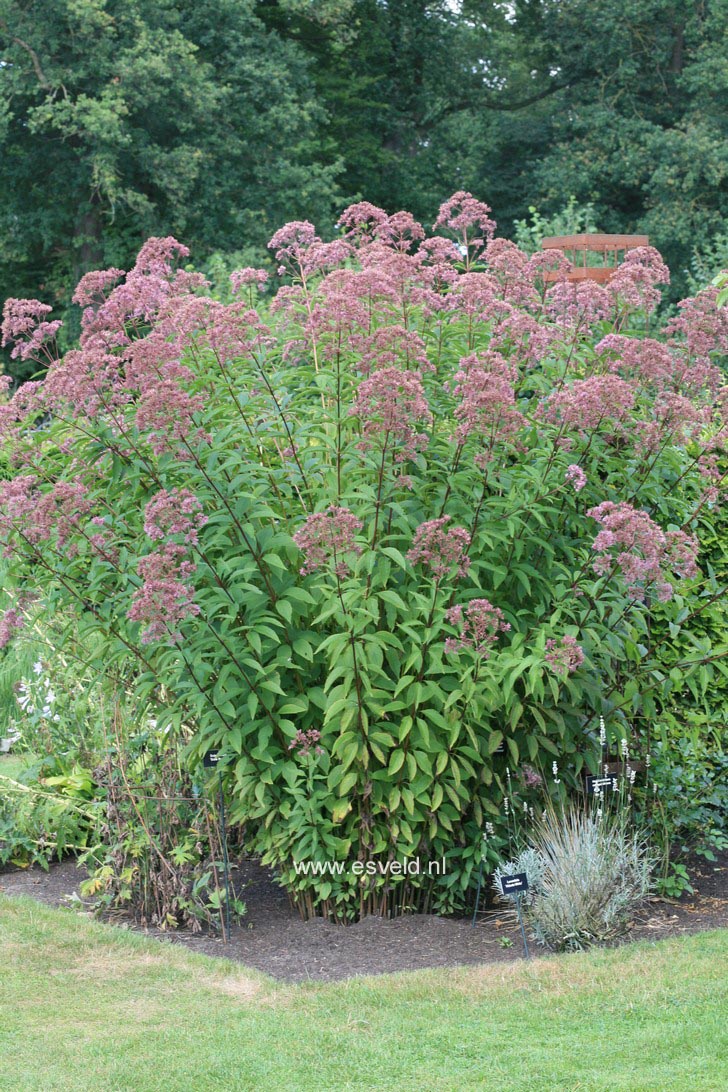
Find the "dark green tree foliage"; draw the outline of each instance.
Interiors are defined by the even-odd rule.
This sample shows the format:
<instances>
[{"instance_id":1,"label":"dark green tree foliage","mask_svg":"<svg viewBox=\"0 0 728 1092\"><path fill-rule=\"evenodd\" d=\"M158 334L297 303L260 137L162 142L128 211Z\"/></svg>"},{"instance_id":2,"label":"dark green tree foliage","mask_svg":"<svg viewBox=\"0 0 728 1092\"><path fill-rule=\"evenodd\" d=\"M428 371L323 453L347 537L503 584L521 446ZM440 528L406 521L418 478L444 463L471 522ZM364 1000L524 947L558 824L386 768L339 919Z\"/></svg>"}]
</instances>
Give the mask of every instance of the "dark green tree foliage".
<instances>
[{"instance_id":1,"label":"dark green tree foliage","mask_svg":"<svg viewBox=\"0 0 728 1092\"><path fill-rule=\"evenodd\" d=\"M568 87L559 94L552 120L552 145L539 170L540 193L553 203L572 191L580 200L596 202L605 230L646 230L678 276L678 289L685 288L682 274L694 245L703 243L719 231L728 210L728 149L726 125L728 101L728 6L720 2L697 3L678 0L623 0L618 4L547 0L542 5L545 42L549 43L551 61Z\"/></svg>"},{"instance_id":2,"label":"dark green tree foliage","mask_svg":"<svg viewBox=\"0 0 728 1092\"><path fill-rule=\"evenodd\" d=\"M334 171L323 153L318 134L323 115L315 100L304 54L293 44L270 32L257 17L253 0L123 0L39 0L31 4L0 0L0 289L5 296L67 297L69 285L86 269L100 265L126 265L145 235L174 233L186 239L198 254L267 242L273 225L293 216L331 220Z\"/></svg>"}]
</instances>

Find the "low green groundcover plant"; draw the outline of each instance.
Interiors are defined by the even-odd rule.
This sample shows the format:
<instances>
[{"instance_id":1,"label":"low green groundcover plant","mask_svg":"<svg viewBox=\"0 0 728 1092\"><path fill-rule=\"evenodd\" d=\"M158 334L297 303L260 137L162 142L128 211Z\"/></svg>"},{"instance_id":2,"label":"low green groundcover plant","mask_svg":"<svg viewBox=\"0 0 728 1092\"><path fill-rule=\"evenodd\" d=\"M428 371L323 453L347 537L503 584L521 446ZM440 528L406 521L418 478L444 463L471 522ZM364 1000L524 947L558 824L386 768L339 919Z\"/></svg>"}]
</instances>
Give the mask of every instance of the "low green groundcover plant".
<instances>
[{"instance_id":1,"label":"low green groundcover plant","mask_svg":"<svg viewBox=\"0 0 728 1092\"><path fill-rule=\"evenodd\" d=\"M728 321L712 287L683 303L664 331L648 327L668 271L654 248L632 250L607 285L570 281L564 256L526 253L496 235L488 207L463 192L443 204L431 236L410 216L359 203L342 214L340 238L324 243L309 222L287 224L270 240L283 284L269 301L264 270L244 269L232 274L233 303L208 298L203 277L177 264L189 254L175 239L150 239L130 272L109 269L84 275L73 298L83 310L80 346L60 358L54 347L58 324L38 300L9 300L4 307L3 342L48 370L0 408L0 434L9 477L0 484L0 533L16 596L0 621L2 646L41 608L53 617L74 617L75 651L112 684L122 674L193 769L210 747L220 749L226 793L247 846L271 865L302 908L339 919L428 905L443 911L462 905L479 869L484 826L505 829L509 777L518 784L526 811L535 781L559 799L600 761L599 717L644 760L653 729L671 722L670 696L689 680L696 694L707 695L723 668L721 639L696 624L725 591L700 549L724 491L726 426L719 359L728 344ZM351 864L415 858L446 861L445 874L354 874ZM341 873L299 869L306 862L339 864Z\"/></svg>"}]
</instances>

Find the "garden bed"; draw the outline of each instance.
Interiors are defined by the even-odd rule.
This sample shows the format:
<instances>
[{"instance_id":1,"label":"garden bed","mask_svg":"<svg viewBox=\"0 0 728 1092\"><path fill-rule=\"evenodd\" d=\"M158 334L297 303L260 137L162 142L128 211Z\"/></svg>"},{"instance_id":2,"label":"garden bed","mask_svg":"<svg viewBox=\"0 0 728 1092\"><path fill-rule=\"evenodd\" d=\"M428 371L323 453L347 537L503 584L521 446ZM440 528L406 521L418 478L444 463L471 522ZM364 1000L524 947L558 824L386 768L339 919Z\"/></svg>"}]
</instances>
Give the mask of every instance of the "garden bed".
<instances>
[{"instance_id":1,"label":"garden bed","mask_svg":"<svg viewBox=\"0 0 728 1092\"><path fill-rule=\"evenodd\" d=\"M510 961L523 958L522 943L516 921L508 908L489 909L480 915L475 929L467 919L417 915L392 920L370 917L346 928L320 920L303 922L289 904L286 894L273 882L269 872L254 861L243 861L236 873L236 886L249 909L246 918L232 929L231 942L225 946L219 938L203 933L147 931L198 952L236 960L285 981L330 980L419 969ZM649 899L636 916L628 939L660 939L728 926L728 853L723 853L715 863L697 859L690 862L690 874L695 893L677 900ZM25 894L52 906L68 905L83 877L71 860L53 866L47 874L40 869L0 873L0 893L6 895ZM116 915L114 922L129 927L133 923Z\"/></svg>"}]
</instances>

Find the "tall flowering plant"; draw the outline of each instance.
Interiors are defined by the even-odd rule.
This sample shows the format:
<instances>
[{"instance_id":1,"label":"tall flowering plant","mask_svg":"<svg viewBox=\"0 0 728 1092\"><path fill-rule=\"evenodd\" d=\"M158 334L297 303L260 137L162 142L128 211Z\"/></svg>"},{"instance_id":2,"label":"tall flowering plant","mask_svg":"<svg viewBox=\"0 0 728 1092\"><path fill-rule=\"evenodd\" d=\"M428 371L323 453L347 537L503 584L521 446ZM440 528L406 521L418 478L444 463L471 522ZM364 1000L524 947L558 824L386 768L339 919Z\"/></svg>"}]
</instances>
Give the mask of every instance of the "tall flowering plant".
<instances>
[{"instance_id":1,"label":"tall flowering plant","mask_svg":"<svg viewBox=\"0 0 728 1092\"><path fill-rule=\"evenodd\" d=\"M563 256L528 256L495 234L488 206L461 192L442 205L432 236L405 211L392 215L363 202L341 215L341 237L325 243L310 223L289 223L270 240L282 283L269 306L259 301L266 273L248 269L232 276L234 303L209 298L203 278L178 266L188 251L173 239L150 239L128 273L113 269L85 275L74 296L83 311L80 345L60 359L53 349L56 327L39 301L8 301L1 335L13 351L49 364L44 380L24 386L0 408L0 432L14 472L0 487L0 535L17 579L51 611L75 611L100 667L134 663L138 691L158 704L161 722L195 728L190 763L214 745L223 751L226 789L249 847L263 856L305 910L345 919L369 912L461 904L480 863L483 825L500 823L508 771L529 770L539 783L558 757L559 791L599 763L598 716L639 739L676 672L708 678L723 652L701 639L694 654L676 660L663 634L690 634L694 617L722 592L710 568L700 571L700 528L724 493L725 391L719 360L728 343L728 321L711 288L685 304L665 332L640 334L669 272L651 247L635 251L607 286L569 282ZM3 643L23 624L18 604L0 626ZM420 861L399 875L383 866L404 857ZM426 860L448 866L433 879ZM328 860L342 870L317 871Z\"/></svg>"}]
</instances>

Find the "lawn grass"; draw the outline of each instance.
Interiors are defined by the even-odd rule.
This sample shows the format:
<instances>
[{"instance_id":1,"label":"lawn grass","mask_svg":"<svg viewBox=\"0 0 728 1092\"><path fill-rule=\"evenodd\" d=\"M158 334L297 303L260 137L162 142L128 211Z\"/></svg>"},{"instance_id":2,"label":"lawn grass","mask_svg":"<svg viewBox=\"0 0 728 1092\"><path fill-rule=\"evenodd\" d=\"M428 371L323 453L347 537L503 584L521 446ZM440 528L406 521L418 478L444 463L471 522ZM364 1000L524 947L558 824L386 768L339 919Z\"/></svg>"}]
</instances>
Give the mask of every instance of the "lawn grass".
<instances>
[{"instance_id":1,"label":"lawn grass","mask_svg":"<svg viewBox=\"0 0 728 1092\"><path fill-rule=\"evenodd\" d=\"M583 1092L722 1090L728 1087L725 1020L728 929L681 939L535 961L394 975L329 984L285 985L225 960L212 960L25 899L0 897L0 1090L206 1092L210 1090L273 1092L336 1092L347 1089L392 1089L415 1092L579 1090Z\"/></svg>"},{"instance_id":2,"label":"lawn grass","mask_svg":"<svg viewBox=\"0 0 728 1092\"><path fill-rule=\"evenodd\" d=\"M10 753L0 755L0 775L16 779L23 770L31 761L31 757L27 755Z\"/></svg>"}]
</instances>

